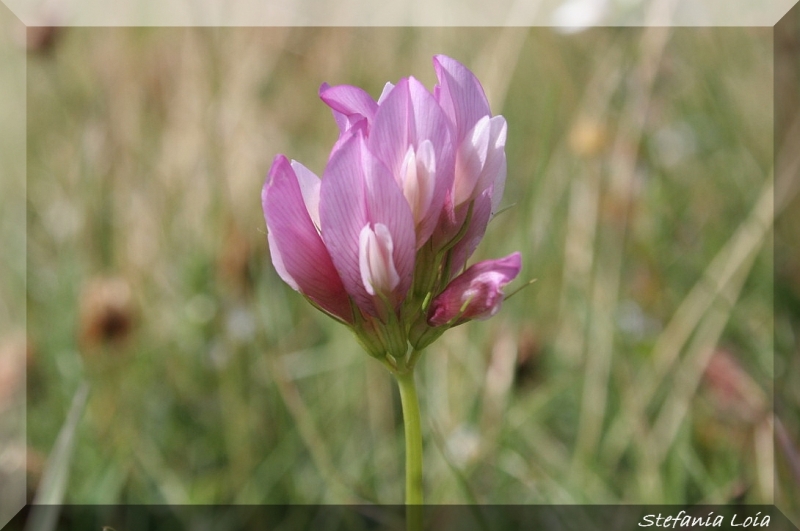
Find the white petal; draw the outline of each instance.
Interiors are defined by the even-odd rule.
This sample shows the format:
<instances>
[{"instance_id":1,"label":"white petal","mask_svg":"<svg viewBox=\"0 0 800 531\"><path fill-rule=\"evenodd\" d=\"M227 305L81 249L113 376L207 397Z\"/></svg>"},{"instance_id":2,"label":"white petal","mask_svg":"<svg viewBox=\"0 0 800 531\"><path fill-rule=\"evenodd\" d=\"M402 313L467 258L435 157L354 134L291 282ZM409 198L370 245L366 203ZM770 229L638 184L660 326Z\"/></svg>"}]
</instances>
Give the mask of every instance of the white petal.
<instances>
[{"instance_id":1,"label":"white petal","mask_svg":"<svg viewBox=\"0 0 800 531\"><path fill-rule=\"evenodd\" d=\"M427 215L433 197L436 174L436 165L434 149L432 143L428 140L424 140L416 152L410 147L405 156L401 169L402 187L404 195L410 207L415 225L419 225Z\"/></svg>"},{"instance_id":2,"label":"white petal","mask_svg":"<svg viewBox=\"0 0 800 531\"><path fill-rule=\"evenodd\" d=\"M478 121L459 147L456 163L455 188L455 205L457 206L471 199L478 180L485 165L491 138L491 121L489 116L485 116Z\"/></svg>"},{"instance_id":3,"label":"white petal","mask_svg":"<svg viewBox=\"0 0 800 531\"><path fill-rule=\"evenodd\" d=\"M391 235L387 226L378 222L373 230L369 224L363 227L359 236L359 262L362 280L365 288L370 295L382 294L387 295L399 284L400 280L393 259L393 244Z\"/></svg>"}]
</instances>

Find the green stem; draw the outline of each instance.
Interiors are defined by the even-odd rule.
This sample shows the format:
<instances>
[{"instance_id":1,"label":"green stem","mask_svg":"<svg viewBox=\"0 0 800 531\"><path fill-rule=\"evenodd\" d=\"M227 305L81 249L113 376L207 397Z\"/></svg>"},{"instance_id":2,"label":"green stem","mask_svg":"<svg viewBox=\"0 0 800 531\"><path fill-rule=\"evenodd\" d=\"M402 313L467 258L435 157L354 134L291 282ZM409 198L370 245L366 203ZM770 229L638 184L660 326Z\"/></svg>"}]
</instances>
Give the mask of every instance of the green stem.
<instances>
[{"instance_id":1,"label":"green stem","mask_svg":"<svg viewBox=\"0 0 800 531\"><path fill-rule=\"evenodd\" d=\"M422 448L421 421L418 398L415 386L413 369L403 373L395 373L399 388L403 413L406 450L406 493L405 502L407 506L422 505L423 501L422 474Z\"/></svg>"}]
</instances>

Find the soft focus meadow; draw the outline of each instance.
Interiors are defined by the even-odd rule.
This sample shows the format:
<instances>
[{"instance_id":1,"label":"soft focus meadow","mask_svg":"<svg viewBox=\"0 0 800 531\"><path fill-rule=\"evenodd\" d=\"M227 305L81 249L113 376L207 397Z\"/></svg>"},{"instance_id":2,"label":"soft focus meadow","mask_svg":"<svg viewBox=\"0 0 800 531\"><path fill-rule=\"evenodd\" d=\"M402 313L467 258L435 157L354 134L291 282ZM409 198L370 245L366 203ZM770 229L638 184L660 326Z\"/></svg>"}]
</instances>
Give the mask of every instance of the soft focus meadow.
<instances>
[{"instance_id":1,"label":"soft focus meadow","mask_svg":"<svg viewBox=\"0 0 800 531\"><path fill-rule=\"evenodd\" d=\"M508 178L502 212L492 221L473 261L522 251L521 277L506 290L536 280L509 300L495 318L452 329L426 351L417 372L423 418L426 500L431 503L787 503L800 498L790 467L774 482L773 458L792 465L800 431L800 382L786 381L779 422L773 416L773 379L796 371L800 282L795 272L773 278L773 213L787 205L792 193L773 191L773 34L766 29L594 29L565 36L547 28L133 29L68 28L31 47L28 65L28 468L32 494L61 429L75 429L66 503L397 503L403 500L403 436L398 391L386 370L363 353L350 332L315 310L280 280L270 262L260 201L261 186L274 155L284 152L320 174L338 131L328 109L316 96L321 83L360 85L377 98L385 82L412 75L433 87L432 56L441 52L462 61L482 80L494 112L508 119ZM74 394L84 380L90 386L86 409L74 427L64 423ZM772 447L775 427L785 433L786 444ZM794 117L781 116L778 125L788 132ZM783 300L773 306L773 281ZM791 354L773 361L775 347Z\"/></svg>"}]
</instances>

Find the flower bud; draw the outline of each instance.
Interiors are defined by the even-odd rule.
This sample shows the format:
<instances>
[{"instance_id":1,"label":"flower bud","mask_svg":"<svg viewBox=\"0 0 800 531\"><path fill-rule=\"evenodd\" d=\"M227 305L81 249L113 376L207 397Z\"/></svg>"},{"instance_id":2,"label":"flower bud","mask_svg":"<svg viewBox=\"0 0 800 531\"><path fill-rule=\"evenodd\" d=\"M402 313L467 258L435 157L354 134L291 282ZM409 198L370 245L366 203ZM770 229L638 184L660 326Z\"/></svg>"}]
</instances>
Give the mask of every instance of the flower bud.
<instances>
[{"instance_id":1,"label":"flower bud","mask_svg":"<svg viewBox=\"0 0 800 531\"><path fill-rule=\"evenodd\" d=\"M518 251L504 258L480 262L467 269L464 273L457 277L433 300L428 315L428 325L439 326L447 324L451 326L473 319L486 319L497 313L501 306L504 296L502 288L516 277L521 269L521 256Z\"/></svg>"}]
</instances>

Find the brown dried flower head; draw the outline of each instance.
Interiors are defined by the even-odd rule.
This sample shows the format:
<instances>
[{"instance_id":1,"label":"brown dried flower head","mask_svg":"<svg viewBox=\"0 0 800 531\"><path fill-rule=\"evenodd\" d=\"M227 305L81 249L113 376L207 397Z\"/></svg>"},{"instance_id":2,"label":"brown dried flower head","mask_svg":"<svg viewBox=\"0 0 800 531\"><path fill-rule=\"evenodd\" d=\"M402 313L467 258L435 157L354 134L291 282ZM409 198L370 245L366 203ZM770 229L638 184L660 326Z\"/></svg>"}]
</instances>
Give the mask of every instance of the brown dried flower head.
<instances>
[{"instance_id":1,"label":"brown dried flower head","mask_svg":"<svg viewBox=\"0 0 800 531\"><path fill-rule=\"evenodd\" d=\"M132 293L129 283L120 277L96 278L87 283L80 296L80 341L82 346L88 348L104 345L119 344L125 341L129 336L133 326L135 317Z\"/></svg>"}]
</instances>

